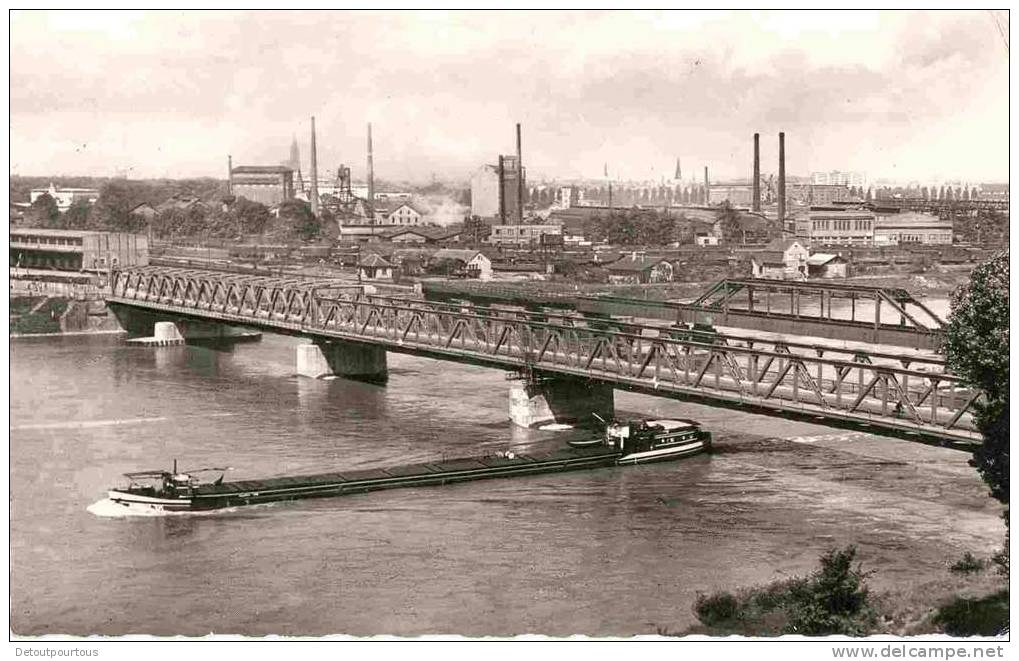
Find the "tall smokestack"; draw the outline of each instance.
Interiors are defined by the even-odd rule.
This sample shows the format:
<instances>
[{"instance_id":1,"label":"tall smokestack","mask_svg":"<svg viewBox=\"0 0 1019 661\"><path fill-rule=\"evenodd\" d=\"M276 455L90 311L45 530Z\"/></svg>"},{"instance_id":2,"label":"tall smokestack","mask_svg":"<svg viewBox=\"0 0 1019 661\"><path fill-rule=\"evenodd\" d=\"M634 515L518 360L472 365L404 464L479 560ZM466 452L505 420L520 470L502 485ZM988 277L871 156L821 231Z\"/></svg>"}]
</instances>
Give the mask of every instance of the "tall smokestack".
<instances>
[{"instance_id":1,"label":"tall smokestack","mask_svg":"<svg viewBox=\"0 0 1019 661\"><path fill-rule=\"evenodd\" d=\"M523 192L524 188L522 159L521 136L521 123L516 123L516 145L517 167L517 220L518 224L522 224L523 220L523 201L524 197Z\"/></svg>"},{"instance_id":2,"label":"tall smokestack","mask_svg":"<svg viewBox=\"0 0 1019 661\"><path fill-rule=\"evenodd\" d=\"M704 202L706 205L710 203L710 192L709 185L708 168L706 165L704 168Z\"/></svg>"},{"instance_id":3,"label":"tall smokestack","mask_svg":"<svg viewBox=\"0 0 1019 661\"><path fill-rule=\"evenodd\" d=\"M315 119L313 115L311 118L311 141L310 150L311 182L310 199L312 213L317 217L319 213L318 179L317 162L317 153L315 123Z\"/></svg>"},{"instance_id":4,"label":"tall smokestack","mask_svg":"<svg viewBox=\"0 0 1019 661\"><path fill-rule=\"evenodd\" d=\"M779 161L778 184L778 220L784 223L785 217L786 194L785 183L785 153L784 132L779 132Z\"/></svg>"},{"instance_id":5,"label":"tall smokestack","mask_svg":"<svg viewBox=\"0 0 1019 661\"><path fill-rule=\"evenodd\" d=\"M500 154L498 162L498 190L499 210L500 224L506 224L506 208L505 185L505 173L504 156Z\"/></svg>"},{"instance_id":6,"label":"tall smokestack","mask_svg":"<svg viewBox=\"0 0 1019 661\"><path fill-rule=\"evenodd\" d=\"M754 133L753 173L752 187L753 191L752 208L754 212L761 212L760 170L759 133Z\"/></svg>"},{"instance_id":7,"label":"tall smokestack","mask_svg":"<svg viewBox=\"0 0 1019 661\"><path fill-rule=\"evenodd\" d=\"M232 155L228 155L228 172L227 191L228 195L232 195Z\"/></svg>"},{"instance_id":8,"label":"tall smokestack","mask_svg":"<svg viewBox=\"0 0 1019 661\"><path fill-rule=\"evenodd\" d=\"M369 222L374 224L374 181L373 158L372 129L370 121L367 126L367 178L368 192L367 209L369 216Z\"/></svg>"}]
</instances>

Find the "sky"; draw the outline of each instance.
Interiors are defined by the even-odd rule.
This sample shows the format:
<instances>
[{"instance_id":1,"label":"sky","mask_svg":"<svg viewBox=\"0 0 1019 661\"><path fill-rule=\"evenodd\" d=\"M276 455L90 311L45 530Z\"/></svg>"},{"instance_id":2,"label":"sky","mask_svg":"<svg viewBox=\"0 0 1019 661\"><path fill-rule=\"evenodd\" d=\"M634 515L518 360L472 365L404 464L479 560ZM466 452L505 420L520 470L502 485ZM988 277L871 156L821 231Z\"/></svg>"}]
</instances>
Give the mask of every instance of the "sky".
<instances>
[{"instance_id":1,"label":"sky","mask_svg":"<svg viewBox=\"0 0 1019 661\"><path fill-rule=\"evenodd\" d=\"M523 123L523 158L530 180L602 177L606 165L613 179L654 180L671 177L679 156L685 178L702 177L706 165L713 181L750 176L753 132L761 133L762 171L777 171L777 132L786 132L787 173L802 176L818 170L859 170L874 179L1008 181L1008 14L999 12L1004 38L991 12L681 12L373 12L15 11L10 18L10 166L12 174L150 177L226 176L227 153L236 165L281 163L295 134L308 175L310 116L316 116L319 172L324 179L345 162L358 180L365 173L366 123L373 122L375 176L392 181L466 180L475 169L515 150L514 123Z\"/></svg>"}]
</instances>

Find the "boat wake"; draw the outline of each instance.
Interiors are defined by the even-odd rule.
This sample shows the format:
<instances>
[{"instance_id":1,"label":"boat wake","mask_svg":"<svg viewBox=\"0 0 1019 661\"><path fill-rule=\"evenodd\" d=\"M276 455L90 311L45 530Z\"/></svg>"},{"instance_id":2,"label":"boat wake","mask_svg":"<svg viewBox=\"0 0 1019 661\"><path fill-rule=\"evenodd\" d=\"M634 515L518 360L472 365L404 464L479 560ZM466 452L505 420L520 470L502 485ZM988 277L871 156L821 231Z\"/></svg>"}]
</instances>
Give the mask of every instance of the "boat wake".
<instances>
[{"instance_id":1,"label":"boat wake","mask_svg":"<svg viewBox=\"0 0 1019 661\"><path fill-rule=\"evenodd\" d=\"M167 422L175 419L165 416L156 417L79 421L65 421L49 423L14 425L9 427L10 431L35 430L55 430L86 429L116 426L123 426ZM209 418L229 417L241 415L237 413L222 412L205 414L197 416L182 416L182 418L198 417Z\"/></svg>"},{"instance_id":2,"label":"boat wake","mask_svg":"<svg viewBox=\"0 0 1019 661\"><path fill-rule=\"evenodd\" d=\"M552 423L538 426L539 431L561 431L570 430L574 428L574 426L570 424L556 423Z\"/></svg>"},{"instance_id":3,"label":"boat wake","mask_svg":"<svg viewBox=\"0 0 1019 661\"><path fill-rule=\"evenodd\" d=\"M104 518L146 518L157 517L200 516L219 515L239 510L238 506L211 510L197 511L169 511L150 509L131 508L117 503L105 497L89 505L85 510L97 517ZM245 510L250 510L256 507L269 507L277 503L262 503L252 506L245 507Z\"/></svg>"}]
</instances>

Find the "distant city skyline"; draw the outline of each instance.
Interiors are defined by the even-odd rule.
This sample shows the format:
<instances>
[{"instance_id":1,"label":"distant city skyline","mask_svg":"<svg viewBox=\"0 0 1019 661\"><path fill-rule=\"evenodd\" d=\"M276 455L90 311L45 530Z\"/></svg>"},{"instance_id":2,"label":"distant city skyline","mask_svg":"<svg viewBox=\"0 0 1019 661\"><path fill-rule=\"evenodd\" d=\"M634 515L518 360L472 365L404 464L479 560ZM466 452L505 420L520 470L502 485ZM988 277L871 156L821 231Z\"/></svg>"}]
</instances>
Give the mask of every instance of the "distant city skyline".
<instances>
[{"instance_id":1,"label":"distant city skyline","mask_svg":"<svg viewBox=\"0 0 1019 661\"><path fill-rule=\"evenodd\" d=\"M990 12L570 12L568 16L538 12L272 12L14 12L11 18L11 174L39 176L225 177L227 153L236 165L285 162L295 133L307 175L309 116L316 115L320 178L345 163L359 179L365 168L365 125L373 122L376 177L402 181L465 180L478 168L513 150L513 123L523 123L523 156L529 179L602 179L605 163L613 179L671 180L678 156L692 181L708 166L713 181L750 177L753 132L761 133L762 172L775 171L778 131L786 131L787 171L794 176L834 170L865 172L869 181L1008 181L1008 50Z\"/></svg>"}]
</instances>

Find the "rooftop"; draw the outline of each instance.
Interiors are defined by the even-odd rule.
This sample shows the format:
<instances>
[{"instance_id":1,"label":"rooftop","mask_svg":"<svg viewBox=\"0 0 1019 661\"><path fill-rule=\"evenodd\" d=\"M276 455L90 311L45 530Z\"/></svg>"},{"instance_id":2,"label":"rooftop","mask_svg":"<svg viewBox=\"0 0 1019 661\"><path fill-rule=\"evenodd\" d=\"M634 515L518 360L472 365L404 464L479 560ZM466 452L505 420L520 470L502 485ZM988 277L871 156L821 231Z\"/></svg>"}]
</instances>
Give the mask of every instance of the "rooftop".
<instances>
[{"instance_id":1,"label":"rooftop","mask_svg":"<svg viewBox=\"0 0 1019 661\"><path fill-rule=\"evenodd\" d=\"M372 267L388 267L392 266L390 263L377 254L371 253L360 260L359 266Z\"/></svg>"},{"instance_id":2,"label":"rooftop","mask_svg":"<svg viewBox=\"0 0 1019 661\"><path fill-rule=\"evenodd\" d=\"M802 240L794 238L776 238L771 241L765 246L765 250L783 253L789 249L794 244L799 244L800 246L807 247L807 243Z\"/></svg>"},{"instance_id":3,"label":"rooftop","mask_svg":"<svg viewBox=\"0 0 1019 661\"><path fill-rule=\"evenodd\" d=\"M274 174L293 173L292 169L286 166L235 166L230 173L234 174Z\"/></svg>"},{"instance_id":4,"label":"rooftop","mask_svg":"<svg viewBox=\"0 0 1019 661\"><path fill-rule=\"evenodd\" d=\"M834 260L840 260L845 261L839 255L831 253L816 253L808 257L807 262L808 266L822 266Z\"/></svg>"},{"instance_id":5,"label":"rooftop","mask_svg":"<svg viewBox=\"0 0 1019 661\"><path fill-rule=\"evenodd\" d=\"M629 255L607 265L606 268L611 271L643 272L666 260L645 256L637 256Z\"/></svg>"},{"instance_id":6,"label":"rooftop","mask_svg":"<svg viewBox=\"0 0 1019 661\"><path fill-rule=\"evenodd\" d=\"M906 213L902 213L878 217L875 222L875 227L880 228L919 228L923 227L952 229L954 223L949 219L942 219L935 215L911 212Z\"/></svg>"},{"instance_id":7,"label":"rooftop","mask_svg":"<svg viewBox=\"0 0 1019 661\"><path fill-rule=\"evenodd\" d=\"M768 250L764 250L751 255L751 259L768 266L785 266L784 253L780 251Z\"/></svg>"},{"instance_id":8,"label":"rooftop","mask_svg":"<svg viewBox=\"0 0 1019 661\"><path fill-rule=\"evenodd\" d=\"M19 228L10 230L10 236L19 235L48 236L57 237L81 237L102 234L109 234L105 232L78 230L48 229L40 228Z\"/></svg>"},{"instance_id":9,"label":"rooftop","mask_svg":"<svg viewBox=\"0 0 1019 661\"><path fill-rule=\"evenodd\" d=\"M386 232L384 236L390 239L403 234L415 234L433 240L439 240L453 237L463 232L463 225L455 225L442 227L432 226L400 227Z\"/></svg>"},{"instance_id":10,"label":"rooftop","mask_svg":"<svg viewBox=\"0 0 1019 661\"><path fill-rule=\"evenodd\" d=\"M479 254L483 254L481 251L468 249L442 249L437 251L433 256L436 259L454 259L463 261L466 263L475 258Z\"/></svg>"},{"instance_id":11,"label":"rooftop","mask_svg":"<svg viewBox=\"0 0 1019 661\"><path fill-rule=\"evenodd\" d=\"M66 187L56 186L51 183L49 187L40 187L31 189L32 192L47 192L51 190L58 192L83 193L93 193L98 194L99 190L95 188L73 187Z\"/></svg>"}]
</instances>

